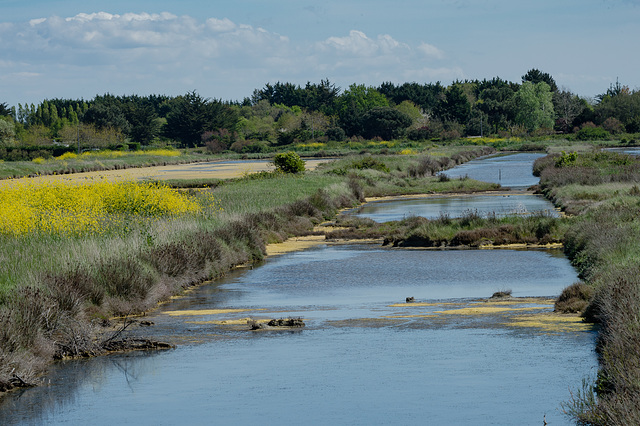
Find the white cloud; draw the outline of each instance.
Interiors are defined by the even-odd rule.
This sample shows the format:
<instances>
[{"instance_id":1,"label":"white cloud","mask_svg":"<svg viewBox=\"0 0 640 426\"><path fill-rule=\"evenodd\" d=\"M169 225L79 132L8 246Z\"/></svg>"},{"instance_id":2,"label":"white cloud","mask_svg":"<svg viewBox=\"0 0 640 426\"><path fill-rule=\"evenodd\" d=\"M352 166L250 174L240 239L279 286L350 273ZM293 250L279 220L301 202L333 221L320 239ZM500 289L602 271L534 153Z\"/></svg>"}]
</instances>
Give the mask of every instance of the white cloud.
<instances>
[{"instance_id":1,"label":"white cloud","mask_svg":"<svg viewBox=\"0 0 640 426\"><path fill-rule=\"evenodd\" d=\"M231 21L227 18L222 19L222 20L214 18L209 18L206 22L208 27L213 31L218 32L228 32L236 29L236 24Z\"/></svg>"},{"instance_id":2,"label":"white cloud","mask_svg":"<svg viewBox=\"0 0 640 426\"><path fill-rule=\"evenodd\" d=\"M377 56L383 54L391 54L395 51L404 50L409 50L408 46L395 40L389 35L380 35L375 39L370 38L363 32L356 30L351 30L348 36L342 37L330 37L319 44L320 48L327 50L332 50L339 54L348 56L369 57Z\"/></svg>"},{"instance_id":3,"label":"white cloud","mask_svg":"<svg viewBox=\"0 0 640 426\"><path fill-rule=\"evenodd\" d=\"M421 52L426 56L428 57L432 57L437 59L441 59L444 57L444 53L439 49L435 46L424 42L419 45L417 49Z\"/></svg>"},{"instance_id":4,"label":"white cloud","mask_svg":"<svg viewBox=\"0 0 640 426\"><path fill-rule=\"evenodd\" d=\"M21 24L0 24L0 39L7 48L3 53L2 64L4 76L0 91L8 93L10 76L20 82L29 77L29 86L10 88L17 93L39 93L41 98L78 96L88 98L98 93L156 93L179 94L195 88L207 96L240 99L269 81L289 81L301 84L326 78L345 86L354 82L372 84L395 80L413 72L416 81L424 81L424 76L438 75L458 77L461 72L422 68L430 65L429 60L442 58L443 54L437 47L424 43L414 48L388 34L369 36L362 31L352 30L345 36L333 36L320 41L293 42L287 37L266 29L232 21L227 18L199 19L167 13L136 13L116 14L98 12L81 13L71 17L54 16L32 20ZM74 93L74 88L83 93Z\"/></svg>"}]
</instances>

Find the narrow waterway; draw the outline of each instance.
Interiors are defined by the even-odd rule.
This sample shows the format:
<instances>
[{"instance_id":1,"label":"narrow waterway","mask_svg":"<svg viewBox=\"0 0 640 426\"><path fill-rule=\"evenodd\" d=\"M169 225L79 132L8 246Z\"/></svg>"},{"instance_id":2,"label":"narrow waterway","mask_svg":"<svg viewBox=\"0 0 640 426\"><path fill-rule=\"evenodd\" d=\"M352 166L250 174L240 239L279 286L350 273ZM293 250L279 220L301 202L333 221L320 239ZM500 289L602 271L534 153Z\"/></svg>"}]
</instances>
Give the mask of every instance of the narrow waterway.
<instances>
[{"instance_id":1,"label":"narrow waterway","mask_svg":"<svg viewBox=\"0 0 640 426\"><path fill-rule=\"evenodd\" d=\"M479 214L484 217L491 215L498 217L509 215L522 215L543 214L555 217L559 216L559 211L547 200L541 196L521 191L507 193L499 192L494 193L435 196L389 199L374 201L344 213L369 218L379 223L400 220L413 216L421 216L430 219L436 219L442 216L459 217L469 213Z\"/></svg>"},{"instance_id":2,"label":"narrow waterway","mask_svg":"<svg viewBox=\"0 0 640 426\"><path fill-rule=\"evenodd\" d=\"M552 298L578 277L560 250L401 250L370 245L320 245L306 250L274 256L255 268L238 270L165 305L148 317L155 325L131 330L179 345L175 350L123 354L58 364L41 387L12 394L0 403L0 425L120 424L240 424L353 424L540 425L545 418L549 425L572 424L559 407L580 386L582 378L597 371L593 330L574 317L554 315ZM258 321L288 317L302 317L307 325L299 329L248 330L247 319ZM512 299L489 299L494 292L512 290ZM405 303L405 297L414 297L415 303Z\"/></svg>"},{"instance_id":3,"label":"narrow waterway","mask_svg":"<svg viewBox=\"0 0 640 426\"><path fill-rule=\"evenodd\" d=\"M516 153L518 154L499 155L481 158L470 161L447 171L444 173L451 178L458 178L466 176L476 180L494 183L498 183L504 187L515 189L525 189L538 183L539 179L532 174L532 166L534 161L538 158L545 156L545 154L535 153Z\"/></svg>"}]
</instances>

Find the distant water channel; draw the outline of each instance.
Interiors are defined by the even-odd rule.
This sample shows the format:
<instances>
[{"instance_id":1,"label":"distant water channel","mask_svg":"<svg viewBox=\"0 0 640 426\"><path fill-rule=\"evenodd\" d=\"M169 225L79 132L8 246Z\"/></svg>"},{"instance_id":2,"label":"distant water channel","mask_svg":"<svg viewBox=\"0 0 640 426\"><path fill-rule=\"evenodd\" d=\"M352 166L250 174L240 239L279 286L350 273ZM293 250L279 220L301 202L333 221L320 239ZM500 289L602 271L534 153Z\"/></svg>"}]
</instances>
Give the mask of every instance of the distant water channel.
<instances>
[{"instance_id":1,"label":"distant water channel","mask_svg":"<svg viewBox=\"0 0 640 426\"><path fill-rule=\"evenodd\" d=\"M362 244L342 245L323 244L313 248L268 258L261 266L238 270L163 306L147 318L156 325L132 331L177 344L177 349L158 352L138 352L58 364L46 379L47 385L11 394L0 403L0 424L4 425L223 424L246 425L350 424L541 425L544 417L549 425L568 425L572 422L560 412L560 403L569 399L571 390L580 389L582 378L597 371L593 330L579 322L552 315L552 298L578 277L560 250L402 250ZM294 330L249 330L245 318L259 319L302 317L307 327ZM493 292L510 289L517 300L495 302L487 299ZM417 303L404 303L410 295Z\"/></svg>"},{"instance_id":2,"label":"distant water channel","mask_svg":"<svg viewBox=\"0 0 640 426\"><path fill-rule=\"evenodd\" d=\"M451 217L460 217L469 212L480 214L481 216L494 215L498 217L512 214L527 215L541 213L556 217L560 214L549 201L540 196L529 193L517 193L507 194L500 193L496 194L476 195L435 196L381 200L368 203L348 213L363 217L370 218L377 222L385 222L399 220L412 216L420 216L430 219L435 219L444 215Z\"/></svg>"},{"instance_id":3,"label":"distant water channel","mask_svg":"<svg viewBox=\"0 0 640 426\"><path fill-rule=\"evenodd\" d=\"M492 156L473 160L456 167L445 172L446 175L452 178L457 178L465 176L476 180L501 184L503 187L507 187L515 189L525 189L539 182L539 178L534 176L532 173L533 162L538 158L545 156L545 154L535 153L519 153L515 154Z\"/></svg>"},{"instance_id":4,"label":"distant water channel","mask_svg":"<svg viewBox=\"0 0 640 426\"><path fill-rule=\"evenodd\" d=\"M541 196L523 190L539 182L539 178L532 174L532 165L535 160L544 154L532 153L519 153L509 155L493 156L474 160L449 170L444 173L451 178L467 177L477 180L501 184L504 188L516 190L510 193L495 193L431 196L389 199L371 202L345 213L363 217L370 218L377 222L385 222L399 220L412 216L421 216L430 219L435 219L443 215L451 217L460 217L469 212L477 213L483 216L492 215L501 216L517 214L522 215L542 213L554 216L560 215L553 204Z\"/></svg>"}]
</instances>

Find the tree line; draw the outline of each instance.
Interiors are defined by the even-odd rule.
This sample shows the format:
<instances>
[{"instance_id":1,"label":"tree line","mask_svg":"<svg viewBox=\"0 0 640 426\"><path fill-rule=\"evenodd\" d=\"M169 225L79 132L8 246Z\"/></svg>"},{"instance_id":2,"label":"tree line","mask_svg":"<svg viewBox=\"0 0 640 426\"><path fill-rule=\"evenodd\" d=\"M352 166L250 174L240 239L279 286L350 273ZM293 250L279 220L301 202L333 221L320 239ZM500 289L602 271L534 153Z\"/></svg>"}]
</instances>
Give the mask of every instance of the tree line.
<instances>
[{"instance_id":1,"label":"tree line","mask_svg":"<svg viewBox=\"0 0 640 426\"><path fill-rule=\"evenodd\" d=\"M595 99L589 100L557 86L552 76L537 69L530 69L517 84L497 77L492 79L456 81L446 87L440 83L406 83L398 85L387 81L376 87L353 84L344 90L327 80L302 86L290 83L267 84L242 101L226 101L204 97L195 91L173 97L163 95L133 96L98 95L91 100L49 99L37 104L19 104L15 108L0 103L0 145L6 148L18 146L73 145L96 148L123 145L148 145L156 143L170 143L182 148L207 146L213 153L232 149L238 152L258 152L298 142L373 139L449 140L467 136L514 136L576 133L581 138L606 137L611 134L640 132L640 90L633 91L617 82Z\"/></svg>"}]
</instances>

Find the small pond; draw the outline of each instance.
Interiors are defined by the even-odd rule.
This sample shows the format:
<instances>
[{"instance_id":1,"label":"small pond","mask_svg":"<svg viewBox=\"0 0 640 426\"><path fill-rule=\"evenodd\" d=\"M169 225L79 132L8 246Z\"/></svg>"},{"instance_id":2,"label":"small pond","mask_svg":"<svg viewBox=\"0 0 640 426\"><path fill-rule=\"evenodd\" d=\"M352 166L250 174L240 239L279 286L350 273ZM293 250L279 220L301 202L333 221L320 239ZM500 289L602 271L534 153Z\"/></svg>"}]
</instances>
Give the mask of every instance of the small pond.
<instances>
[{"instance_id":1,"label":"small pond","mask_svg":"<svg viewBox=\"0 0 640 426\"><path fill-rule=\"evenodd\" d=\"M607 151L616 152L624 154L626 154L634 156L640 156L640 147L617 147L615 148L606 148Z\"/></svg>"}]
</instances>

